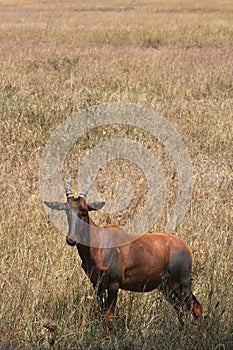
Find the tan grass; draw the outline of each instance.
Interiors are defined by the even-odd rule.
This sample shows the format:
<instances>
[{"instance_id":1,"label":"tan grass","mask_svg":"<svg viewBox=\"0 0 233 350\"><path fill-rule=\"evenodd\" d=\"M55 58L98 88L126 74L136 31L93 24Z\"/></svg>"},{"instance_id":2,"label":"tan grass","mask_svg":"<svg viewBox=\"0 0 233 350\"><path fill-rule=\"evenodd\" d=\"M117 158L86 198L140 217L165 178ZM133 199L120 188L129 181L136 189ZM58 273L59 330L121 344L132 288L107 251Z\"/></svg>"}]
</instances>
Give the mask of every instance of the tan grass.
<instances>
[{"instance_id":1,"label":"tan grass","mask_svg":"<svg viewBox=\"0 0 233 350\"><path fill-rule=\"evenodd\" d=\"M0 57L1 172L0 301L0 348L13 346L25 348L46 349L54 342L56 349L177 349L230 349L232 330L232 152L232 78L233 74L232 31L233 10L231 1L115 1L57 1L5 0L0 2ZM100 321L91 287L81 268L77 252L66 245L64 237L55 229L46 216L40 197L39 178L39 166L44 147L55 127L72 114L91 105L116 101L141 104L152 108L174 125L186 144L196 173L196 183L190 208L177 233L189 243L194 251L194 291L203 304L206 317L201 327L189 321L184 331L179 331L174 313L157 292L145 295L121 292L116 313L115 335L111 346ZM78 140L65 163L75 178L81 156L97 142L126 134L150 148L159 160L166 175L169 193L165 211L153 229L160 231L165 229L167 217L175 201L178 181L175 165L168 153L155 139L139 130L126 130L122 127L106 128L104 135L100 128ZM124 214L120 223L135 214L133 207L141 206L140 190L146 191L146 185L139 170L120 162L121 169L129 169L121 176L133 179L137 195L134 203ZM100 191L107 197L114 197L115 184L120 174L105 167L98 177ZM102 217L95 215L97 222L120 222L116 216Z\"/></svg>"}]
</instances>

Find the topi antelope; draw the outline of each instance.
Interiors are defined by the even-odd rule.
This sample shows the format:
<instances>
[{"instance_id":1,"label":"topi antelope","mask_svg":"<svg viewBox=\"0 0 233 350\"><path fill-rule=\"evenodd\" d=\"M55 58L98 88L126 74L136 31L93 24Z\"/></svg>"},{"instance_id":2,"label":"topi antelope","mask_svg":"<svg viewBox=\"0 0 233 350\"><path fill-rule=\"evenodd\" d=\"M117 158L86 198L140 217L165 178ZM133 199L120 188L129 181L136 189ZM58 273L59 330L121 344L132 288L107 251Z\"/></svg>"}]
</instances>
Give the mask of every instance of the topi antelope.
<instances>
[{"instance_id":1,"label":"topi antelope","mask_svg":"<svg viewBox=\"0 0 233 350\"><path fill-rule=\"evenodd\" d=\"M146 292L158 289L162 292L167 300L177 312L180 323L183 324L183 317L191 312L196 319L201 318L202 314L202 306L191 291L192 253L190 247L175 235L160 233L136 234L132 242L132 235L125 232L118 225L108 225L101 227L97 226L88 215L91 210L100 210L106 202L87 203L86 198L90 184L87 185L76 199L71 192L69 179L66 185L67 203L43 202L50 208L56 210L65 210L68 220L69 231L66 240L69 245L76 246L82 261L82 267L89 278L94 288L97 292L98 303L106 318L106 322L111 336L113 325L115 308L119 289L138 292Z\"/></svg>"}]
</instances>

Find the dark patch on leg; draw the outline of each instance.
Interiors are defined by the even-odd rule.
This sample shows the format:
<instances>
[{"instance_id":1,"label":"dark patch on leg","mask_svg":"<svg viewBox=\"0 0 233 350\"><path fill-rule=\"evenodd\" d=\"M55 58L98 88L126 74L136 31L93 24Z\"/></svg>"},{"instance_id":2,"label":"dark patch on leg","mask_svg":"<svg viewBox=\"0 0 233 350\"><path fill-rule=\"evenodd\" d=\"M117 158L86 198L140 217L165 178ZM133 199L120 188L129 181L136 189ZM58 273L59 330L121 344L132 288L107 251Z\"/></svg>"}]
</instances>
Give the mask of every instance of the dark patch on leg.
<instances>
[{"instance_id":1,"label":"dark patch on leg","mask_svg":"<svg viewBox=\"0 0 233 350\"><path fill-rule=\"evenodd\" d=\"M174 308L178 316L179 321L182 326L184 323L183 318L188 315L191 311L193 306L193 300L191 288L191 279L192 261L189 252L184 249L175 254L168 265L167 270L168 275L167 282L167 286L164 285L161 289L163 293L168 301Z\"/></svg>"},{"instance_id":2,"label":"dark patch on leg","mask_svg":"<svg viewBox=\"0 0 233 350\"><path fill-rule=\"evenodd\" d=\"M167 267L167 271L171 279L174 280L179 283L184 280L188 278L190 279L191 277L192 262L189 253L184 249L174 254L174 255L169 263Z\"/></svg>"},{"instance_id":3,"label":"dark patch on leg","mask_svg":"<svg viewBox=\"0 0 233 350\"><path fill-rule=\"evenodd\" d=\"M114 315L115 305L116 307L117 297L118 293L119 285L117 282L113 282L113 281L109 283L107 289L108 290L107 305L105 313L106 317L106 322L109 330L110 338L111 338L113 330Z\"/></svg>"}]
</instances>

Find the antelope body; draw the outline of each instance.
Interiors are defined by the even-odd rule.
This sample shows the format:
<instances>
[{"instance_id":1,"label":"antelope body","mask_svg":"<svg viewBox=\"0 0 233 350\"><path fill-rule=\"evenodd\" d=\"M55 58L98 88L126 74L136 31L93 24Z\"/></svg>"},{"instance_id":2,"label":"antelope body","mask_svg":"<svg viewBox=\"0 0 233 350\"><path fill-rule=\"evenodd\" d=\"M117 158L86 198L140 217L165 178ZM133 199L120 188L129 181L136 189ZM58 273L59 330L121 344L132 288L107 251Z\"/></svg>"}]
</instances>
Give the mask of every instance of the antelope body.
<instances>
[{"instance_id":1,"label":"antelope body","mask_svg":"<svg viewBox=\"0 0 233 350\"><path fill-rule=\"evenodd\" d=\"M190 247L176 235L160 233L152 233L140 235L135 235L132 242L132 235L125 232L116 225L107 225L100 228L92 221L89 215L89 211L100 210L105 202L99 202L88 204L86 198L88 187L76 198L72 195L69 181L66 186L67 203L45 202L48 207L55 210L65 210L68 218L69 231L66 239L68 244L72 246L76 245L82 261L82 267L96 290L99 304L105 315L110 334L112 333L114 314L119 289L138 292L148 292L157 288L162 292L167 300L172 304L178 315L179 321L183 324L183 317L191 312L196 319L202 317L202 306L191 291L192 253Z\"/></svg>"}]
</instances>

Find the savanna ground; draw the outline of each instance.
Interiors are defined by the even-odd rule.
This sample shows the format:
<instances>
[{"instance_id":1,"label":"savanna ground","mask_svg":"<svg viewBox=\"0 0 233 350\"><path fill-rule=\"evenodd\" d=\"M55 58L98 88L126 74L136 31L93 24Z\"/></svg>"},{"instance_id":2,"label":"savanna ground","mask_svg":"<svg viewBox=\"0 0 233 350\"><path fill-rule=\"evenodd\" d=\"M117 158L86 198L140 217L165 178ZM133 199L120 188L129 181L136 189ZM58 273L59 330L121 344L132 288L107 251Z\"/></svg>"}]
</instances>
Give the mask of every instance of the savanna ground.
<instances>
[{"instance_id":1,"label":"savanna ground","mask_svg":"<svg viewBox=\"0 0 233 350\"><path fill-rule=\"evenodd\" d=\"M7 349L79 349L230 349L232 340L232 228L231 224L232 166L231 152L233 52L232 48L233 28L233 8L231 0L195 1L176 0L158 1L117 1L58 1L0 0L0 50L1 178L1 202L0 349ZM55 127L71 115L92 105L119 101L140 104L153 109L175 126L184 141L191 158L196 176L195 186L188 212L176 233L190 244L194 253L193 289L204 308L205 318L200 326L188 318L185 329L179 330L175 313L157 291L146 294L120 292L117 308L114 338L110 344L97 309L93 291L81 268L76 250L66 245L65 238L47 218L40 196L39 169L44 147ZM142 143L153 151L166 174L168 193L166 208L153 229L163 231L177 194L178 179L175 164L165 148L155 139L139 130L125 130L124 126L113 128L106 126L104 131L100 128L79 139L65 162L69 169L64 167L64 179L69 171L75 179L80 157L98 142L123 135ZM119 178L130 178L135 188L134 204L125 209L122 218L96 215L96 221L121 223L130 218L141 204L141 195L146 193L146 184L140 170L121 161L116 168L112 162L98 175L99 187L106 199L116 196L115 185ZM78 191L78 184L73 183L74 192Z\"/></svg>"}]
</instances>

